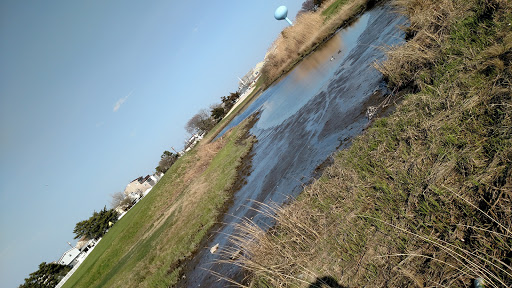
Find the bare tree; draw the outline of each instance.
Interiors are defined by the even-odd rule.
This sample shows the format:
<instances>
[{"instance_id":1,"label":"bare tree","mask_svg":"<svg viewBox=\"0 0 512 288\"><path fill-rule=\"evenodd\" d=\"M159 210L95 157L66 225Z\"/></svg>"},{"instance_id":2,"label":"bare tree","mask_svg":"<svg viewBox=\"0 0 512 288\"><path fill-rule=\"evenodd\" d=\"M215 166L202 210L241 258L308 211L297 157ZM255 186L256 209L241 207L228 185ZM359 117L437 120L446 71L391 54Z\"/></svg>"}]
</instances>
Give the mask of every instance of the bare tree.
<instances>
[{"instance_id":1,"label":"bare tree","mask_svg":"<svg viewBox=\"0 0 512 288\"><path fill-rule=\"evenodd\" d=\"M119 206L125 198L125 194L122 192L117 192L112 194L111 193L111 198L110 202L111 208L115 209L115 208Z\"/></svg>"},{"instance_id":2,"label":"bare tree","mask_svg":"<svg viewBox=\"0 0 512 288\"><path fill-rule=\"evenodd\" d=\"M299 10L298 14L306 12L313 11L315 6L315 2L317 1L311 0L305 0L302 5L301 10Z\"/></svg>"},{"instance_id":3,"label":"bare tree","mask_svg":"<svg viewBox=\"0 0 512 288\"><path fill-rule=\"evenodd\" d=\"M308 12L316 12L319 7L321 6L324 1L325 0L308 0L304 1L300 10L298 11L297 16L303 13Z\"/></svg>"},{"instance_id":4,"label":"bare tree","mask_svg":"<svg viewBox=\"0 0 512 288\"><path fill-rule=\"evenodd\" d=\"M185 128L186 131L191 134L208 132L215 125L215 121L211 116L209 112L205 109L202 109L196 114L186 123Z\"/></svg>"}]
</instances>

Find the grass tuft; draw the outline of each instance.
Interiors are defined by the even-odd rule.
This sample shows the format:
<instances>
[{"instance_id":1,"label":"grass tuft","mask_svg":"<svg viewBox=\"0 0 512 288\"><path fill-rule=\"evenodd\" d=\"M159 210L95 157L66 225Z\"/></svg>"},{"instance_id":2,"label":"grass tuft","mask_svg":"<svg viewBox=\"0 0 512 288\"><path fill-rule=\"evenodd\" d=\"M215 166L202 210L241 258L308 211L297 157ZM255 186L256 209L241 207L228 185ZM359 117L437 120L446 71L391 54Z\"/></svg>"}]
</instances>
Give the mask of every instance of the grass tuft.
<instances>
[{"instance_id":1,"label":"grass tuft","mask_svg":"<svg viewBox=\"0 0 512 288\"><path fill-rule=\"evenodd\" d=\"M282 208L261 204L261 212L274 220L276 224L270 230L247 220L233 239L243 256L233 261L253 273L249 287L307 287L318 279L334 279L342 287L467 287L478 277L483 278L489 287L512 287L512 90L510 85L512 56L512 3L504 0L396 0L396 5L410 20L410 27L406 28L408 42L402 46L387 47L388 61L374 64L385 75L391 90L404 97L392 115L375 121L349 148L337 154L333 165L325 170L322 178L306 188L297 200Z\"/></svg>"},{"instance_id":2,"label":"grass tuft","mask_svg":"<svg viewBox=\"0 0 512 288\"><path fill-rule=\"evenodd\" d=\"M285 28L272 44L265 57L265 62L261 72L263 84L267 87L289 71L306 56L313 51L333 35L333 33L341 27L347 26L355 20L358 15L368 7L375 4L379 0L355 0L351 1L343 0L333 0L324 2L317 12L307 12L299 14L293 26Z\"/></svg>"}]
</instances>

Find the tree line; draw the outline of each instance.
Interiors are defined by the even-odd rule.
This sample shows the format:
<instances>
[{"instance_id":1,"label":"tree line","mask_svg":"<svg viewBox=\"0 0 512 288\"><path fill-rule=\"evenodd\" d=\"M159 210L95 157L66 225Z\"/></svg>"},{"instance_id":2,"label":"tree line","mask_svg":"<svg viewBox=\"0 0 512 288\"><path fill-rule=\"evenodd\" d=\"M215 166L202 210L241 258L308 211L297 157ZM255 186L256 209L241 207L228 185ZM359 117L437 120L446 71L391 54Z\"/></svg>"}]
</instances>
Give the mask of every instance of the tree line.
<instances>
[{"instance_id":1,"label":"tree line","mask_svg":"<svg viewBox=\"0 0 512 288\"><path fill-rule=\"evenodd\" d=\"M240 95L239 91L233 92L226 96L221 96L221 103L210 106L210 109L202 109L197 113L186 123L185 128L186 131L191 134L201 134L209 132L231 109L239 99ZM297 15L304 13L316 11L325 1L323 0L307 0L303 2L300 12L298 11Z\"/></svg>"},{"instance_id":2,"label":"tree line","mask_svg":"<svg viewBox=\"0 0 512 288\"><path fill-rule=\"evenodd\" d=\"M113 224L117 222L119 214L113 209L107 210L106 206L99 212L94 211L92 216L88 219L76 223L73 233L75 234L75 240L84 236L88 239L98 239L104 235ZM61 280L71 269L72 267L56 263L50 263L42 262L39 266L37 271L30 273L28 278L25 278L25 282L18 287L20 288L44 288L55 287Z\"/></svg>"},{"instance_id":3,"label":"tree line","mask_svg":"<svg viewBox=\"0 0 512 288\"><path fill-rule=\"evenodd\" d=\"M39 266L38 270L30 274L28 278L26 278L24 283L19 286L19 288L32 288L55 287L61 280L71 269L71 267L59 264L42 262Z\"/></svg>"},{"instance_id":4,"label":"tree line","mask_svg":"<svg viewBox=\"0 0 512 288\"><path fill-rule=\"evenodd\" d=\"M85 236L88 239L98 239L104 236L105 234L112 225L117 222L119 216L118 212L113 209L106 210L106 206L99 212L94 211L92 216L89 219L78 222L75 227L73 231L75 235L74 240Z\"/></svg>"},{"instance_id":5,"label":"tree line","mask_svg":"<svg viewBox=\"0 0 512 288\"><path fill-rule=\"evenodd\" d=\"M112 225L117 222L119 215L115 208L120 206L124 208L130 208L133 204L130 198L125 196L123 192L118 192L111 195L111 209L104 208L98 212L94 211L90 218L77 222L73 231L75 235L74 239L78 239L85 236L88 239L98 239L104 236ZM209 110L203 108L189 120L184 129L191 134L199 134L206 133L212 129L227 113L234 105L240 96L239 92L235 92L221 98L221 103L211 106ZM42 262L39 266L37 271L30 273L28 278L25 278L25 282L18 287L20 288L30 288L55 287L60 281L72 268L62 264ZM154 169L158 172L164 173L176 162L179 157L178 153L174 153L166 150L162 154L157 167Z\"/></svg>"},{"instance_id":6,"label":"tree line","mask_svg":"<svg viewBox=\"0 0 512 288\"><path fill-rule=\"evenodd\" d=\"M202 109L197 113L186 123L185 128L186 131L191 134L201 134L209 132L218 122L220 122L236 103L240 97L240 93L238 92L233 92L226 96L221 96L221 103L212 105L209 110L207 109Z\"/></svg>"}]
</instances>

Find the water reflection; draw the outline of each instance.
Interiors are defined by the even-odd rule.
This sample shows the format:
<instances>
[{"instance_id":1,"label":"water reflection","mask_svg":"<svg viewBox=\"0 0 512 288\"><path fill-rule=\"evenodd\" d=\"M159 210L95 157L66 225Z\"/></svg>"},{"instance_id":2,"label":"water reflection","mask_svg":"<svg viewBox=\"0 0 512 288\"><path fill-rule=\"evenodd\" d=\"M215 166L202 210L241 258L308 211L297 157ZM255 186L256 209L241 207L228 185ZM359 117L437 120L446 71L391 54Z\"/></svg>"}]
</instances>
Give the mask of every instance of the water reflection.
<instances>
[{"instance_id":1,"label":"water reflection","mask_svg":"<svg viewBox=\"0 0 512 288\"><path fill-rule=\"evenodd\" d=\"M334 64L330 66L333 66L337 63L329 63L333 56L335 60L338 57L342 57L346 52L343 43L341 34L336 34L328 41L324 45L320 47L312 54L304 59L301 64L301 68L292 71L294 72L289 76L294 78L293 81L298 83L311 81L310 77L319 78L326 77L329 71L326 69L329 64Z\"/></svg>"},{"instance_id":2,"label":"water reflection","mask_svg":"<svg viewBox=\"0 0 512 288\"><path fill-rule=\"evenodd\" d=\"M257 125L260 128L266 128L281 124L286 119L293 115L311 99L320 90L325 89L325 85L330 81L341 64L356 46L358 39L362 32L366 29L370 15L364 14L348 28L337 34L328 41L320 48L308 57L303 60L284 80L278 83L275 87L279 94L279 97L272 97L265 102L262 107L263 112L260 120Z\"/></svg>"},{"instance_id":3,"label":"water reflection","mask_svg":"<svg viewBox=\"0 0 512 288\"><path fill-rule=\"evenodd\" d=\"M186 280L179 287L226 287L227 283L219 280L208 269L240 281L243 277L236 266L216 263L218 255L209 253L209 248L218 242L221 250L230 246L229 235L233 234L233 224L244 218L248 218L264 226L272 223L254 210L254 200L264 203L274 202L281 204L291 197L297 196L302 189L302 185L308 181L316 168L337 149L348 144L346 140L358 135L365 127L368 122L365 116L366 107L383 101L373 92L382 88L382 75L372 67L372 63L384 59L383 53L378 47L385 45L393 45L403 40L403 32L397 27L406 23L405 19L393 13L391 6L381 6L366 13L351 27L335 36L321 49L309 56L277 84L268 89L241 115L233 120L232 125L236 125L245 118L256 111L260 112L260 118L250 132L259 138L253 149L252 172L246 179L247 183L234 196L232 204L222 221L225 224L212 234L210 240L187 266Z\"/></svg>"}]
</instances>

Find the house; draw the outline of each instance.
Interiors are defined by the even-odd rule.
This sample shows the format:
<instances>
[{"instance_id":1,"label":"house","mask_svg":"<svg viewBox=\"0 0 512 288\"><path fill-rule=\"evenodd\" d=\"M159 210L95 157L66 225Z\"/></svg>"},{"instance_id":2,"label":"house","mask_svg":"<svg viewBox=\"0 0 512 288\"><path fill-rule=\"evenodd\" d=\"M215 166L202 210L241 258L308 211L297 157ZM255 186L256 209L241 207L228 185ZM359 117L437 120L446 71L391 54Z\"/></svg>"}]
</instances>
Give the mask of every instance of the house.
<instances>
[{"instance_id":1,"label":"house","mask_svg":"<svg viewBox=\"0 0 512 288\"><path fill-rule=\"evenodd\" d=\"M75 246L75 248L79 249L81 252L85 253L96 244L96 241L93 239L89 239L85 236L83 236L77 243Z\"/></svg>"},{"instance_id":2,"label":"house","mask_svg":"<svg viewBox=\"0 0 512 288\"><path fill-rule=\"evenodd\" d=\"M164 173L158 172L157 172L147 178L146 182L153 186L143 192L142 197L145 197L152 189L161 179L164 175Z\"/></svg>"},{"instance_id":3,"label":"house","mask_svg":"<svg viewBox=\"0 0 512 288\"><path fill-rule=\"evenodd\" d=\"M154 183L153 186L160 181L164 174L160 172L155 172L154 174L150 176L151 182L149 183Z\"/></svg>"},{"instance_id":4,"label":"house","mask_svg":"<svg viewBox=\"0 0 512 288\"><path fill-rule=\"evenodd\" d=\"M264 62L259 62L258 64L245 75L240 79L239 77L239 86L238 91L241 95L242 94L251 86L255 84L257 80L261 75L260 73L263 66Z\"/></svg>"},{"instance_id":5,"label":"house","mask_svg":"<svg viewBox=\"0 0 512 288\"><path fill-rule=\"evenodd\" d=\"M86 257L87 253L97 242L93 239L88 239L84 235L77 243L75 246L63 253L61 257L55 262L62 265L74 267L77 263L82 261ZM72 245L69 242L67 243Z\"/></svg>"},{"instance_id":6,"label":"house","mask_svg":"<svg viewBox=\"0 0 512 288\"><path fill-rule=\"evenodd\" d=\"M155 184L151 185L151 180L150 182L146 181L151 177L148 175L145 177L139 177L131 181L126 187L124 193L127 196L131 194L132 193L136 193L141 195L148 189L150 188Z\"/></svg>"},{"instance_id":7,"label":"house","mask_svg":"<svg viewBox=\"0 0 512 288\"><path fill-rule=\"evenodd\" d=\"M131 204L125 205L120 205L114 209L118 213L123 216L129 209L143 197L147 195L154 185L163 177L164 173L157 172L152 175L148 175L144 177L139 177L131 181L126 187L124 191L125 196L131 200Z\"/></svg>"},{"instance_id":8,"label":"house","mask_svg":"<svg viewBox=\"0 0 512 288\"><path fill-rule=\"evenodd\" d=\"M164 173L160 172L156 172L153 174L153 178L154 176L157 180L157 182L161 180L160 179L164 176Z\"/></svg>"},{"instance_id":9,"label":"house","mask_svg":"<svg viewBox=\"0 0 512 288\"><path fill-rule=\"evenodd\" d=\"M51 263L57 263L62 265L66 265L72 267L72 268L64 277L60 277L60 281L55 287L59 288L63 286L66 282L73 274L84 260L96 245L101 239L101 238L97 240L93 239L89 239L84 235L77 243L76 245L67 251L61 256L59 260ZM69 242L67 243L71 246Z\"/></svg>"},{"instance_id":10,"label":"house","mask_svg":"<svg viewBox=\"0 0 512 288\"><path fill-rule=\"evenodd\" d=\"M115 208L115 211L120 215L126 212L127 208L124 206L119 206Z\"/></svg>"},{"instance_id":11,"label":"house","mask_svg":"<svg viewBox=\"0 0 512 288\"><path fill-rule=\"evenodd\" d=\"M153 175L151 175L146 181L152 186L156 185L156 184L159 180L158 178Z\"/></svg>"},{"instance_id":12,"label":"house","mask_svg":"<svg viewBox=\"0 0 512 288\"><path fill-rule=\"evenodd\" d=\"M184 151L187 152L191 150L199 141L203 139L205 133L201 134L195 134L190 137L185 143Z\"/></svg>"},{"instance_id":13,"label":"house","mask_svg":"<svg viewBox=\"0 0 512 288\"><path fill-rule=\"evenodd\" d=\"M59 259L57 262L59 264L73 267L78 261L77 259L80 253L81 253L80 249L73 247L65 252Z\"/></svg>"},{"instance_id":14,"label":"house","mask_svg":"<svg viewBox=\"0 0 512 288\"><path fill-rule=\"evenodd\" d=\"M132 201L132 203L135 203L139 201L142 196L143 195L138 193L132 192L126 197L129 197Z\"/></svg>"},{"instance_id":15,"label":"house","mask_svg":"<svg viewBox=\"0 0 512 288\"><path fill-rule=\"evenodd\" d=\"M90 240L85 236L82 236L78 241L76 245L75 244L75 248L79 249L81 252L83 248L87 245Z\"/></svg>"}]
</instances>

